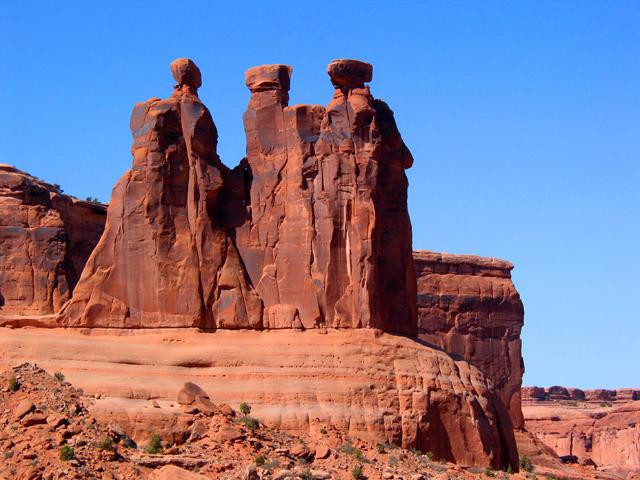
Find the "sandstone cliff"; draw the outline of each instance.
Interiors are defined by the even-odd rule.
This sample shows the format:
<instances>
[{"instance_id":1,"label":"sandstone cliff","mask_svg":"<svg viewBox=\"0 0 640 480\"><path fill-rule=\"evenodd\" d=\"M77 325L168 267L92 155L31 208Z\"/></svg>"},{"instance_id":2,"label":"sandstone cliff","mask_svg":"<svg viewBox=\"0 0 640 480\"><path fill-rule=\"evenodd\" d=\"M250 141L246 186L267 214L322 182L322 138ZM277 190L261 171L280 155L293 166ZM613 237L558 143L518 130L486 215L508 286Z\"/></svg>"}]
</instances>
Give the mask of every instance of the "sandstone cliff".
<instances>
[{"instance_id":1,"label":"sandstone cliff","mask_svg":"<svg viewBox=\"0 0 640 480\"><path fill-rule=\"evenodd\" d=\"M70 297L91 252L99 240L106 218L106 209L102 204L82 201L62 194L59 188L35 178L9 165L0 165L0 257L2 261L0 269L0 316L45 315L56 313Z\"/></svg>"},{"instance_id":2,"label":"sandstone cliff","mask_svg":"<svg viewBox=\"0 0 640 480\"><path fill-rule=\"evenodd\" d=\"M469 255L455 255L426 251L416 251L414 255L418 286L418 337L466 360L481 370L491 382L493 390L508 409L515 427L521 429L524 425L520 403L520 391L524 367L521 351L520 333L524 320L523 305L511 279L512 264L506 261Z\"/></svg>"},{"instance_id":3,"label":"sandstone cliff","mask_svg":"<svg viewBox=\"0 0 640 480\"><path fill-rule=\"evenodd\" d=\"M640 473L640 401L628 400L619 400L615 403L589 394L597 391L601 394L603 390L585 391L586 395L572 395L552 398L536 399L525 394L525 402L523 406L526 428L567 461L596 466L600 470L621 474L623 478L630 472ZM553 387L547 390L556 391L565 387ZM615 398L614 394L607 398Z\"/></svg>"}]
</instances>

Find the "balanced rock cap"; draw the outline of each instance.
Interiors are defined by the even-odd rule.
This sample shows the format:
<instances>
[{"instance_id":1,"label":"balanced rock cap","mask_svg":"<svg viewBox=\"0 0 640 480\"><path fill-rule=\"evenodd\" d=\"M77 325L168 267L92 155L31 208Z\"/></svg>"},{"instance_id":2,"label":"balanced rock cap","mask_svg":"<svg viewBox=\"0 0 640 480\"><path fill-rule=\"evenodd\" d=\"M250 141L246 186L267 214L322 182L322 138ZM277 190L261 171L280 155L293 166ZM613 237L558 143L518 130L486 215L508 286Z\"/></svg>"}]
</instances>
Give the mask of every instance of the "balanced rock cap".
<instances>
[{"instance_id":1,"label":"balanced rock cap","mask_svg":"<svg viewBox=\"0 0 640 480\"><path fill-rule=\"evenodd\" d=\"M185 58L179 58L170 63L170 68L171 72L178 85L187 85L197 90L202 84L201 73L198 67L191 59Z\"/></svg>"},{"instance_id":2,"label":"balanced rock cap","mask_svg":"<svg viewBox=\"0 0 640 480\"><path fill-rule=\"evenodd\" d=\"M269 90L280 90L289 91L291 74L293 70L291 66L282 64L272 64L253 67L247 70L245 74L245 83L252 93Z\"/></svg>"},{"instance_id":3,"label":"balanced rock cap","mask_svg":"<svg viewBox=\"0 0 640 480\"><path fill-rule=\"evenodd\" d=\"M364 86L364 84L371 81L373 68L371 64L357 60L349 59L338 59L333 61L328 65L327 70L333 85L338 88L359 88Z\"/></svg>"}]
</instances>

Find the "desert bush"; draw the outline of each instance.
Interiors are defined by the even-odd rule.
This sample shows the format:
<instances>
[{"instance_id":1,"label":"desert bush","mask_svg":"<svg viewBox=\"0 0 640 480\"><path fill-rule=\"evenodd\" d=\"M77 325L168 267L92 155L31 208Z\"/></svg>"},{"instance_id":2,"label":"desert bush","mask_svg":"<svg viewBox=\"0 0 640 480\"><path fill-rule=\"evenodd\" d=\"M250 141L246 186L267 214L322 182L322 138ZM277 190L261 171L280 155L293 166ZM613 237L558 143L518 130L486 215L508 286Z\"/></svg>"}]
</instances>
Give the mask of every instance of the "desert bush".
<instances>
[{"instance_id":1,"label":"desert bush","mask_svg":"<svg viewBox=\"0 0 640 480\"><path fill-rule=\"evenodd\" d=\"M103 436L97 443L97 447L102 450L113 450L114 448L114 444L113 440L109 437L107 436Z\"/></svg>"},{"instance_id":2,"label":"desert bush","mask_svg":"<svg viewBox=\"0 0 640 480\"><path fill-rule=\"evenodd\" d=\"M255 433L255 432L259 427L259 422L258 420L254 418L249 416L245 416L245 417L241 419L241 421L244 425L251 433Z\"/></svg>"},{"instance_id":3,"label":"desert bush","mask_svg":"<svg viewBox=\"0 0 640 480\"><path fill-rule=\"evenodd\" d=\"M65 380L65 377L63 373L58 371L54 373L54 379L59 382L61 382Z\"/></svg>"},{"instance_id":4,"label":"desert bush","mask_svg":"<svg viewBox=\"0 0 640 480\"><path fill-rule=\"evenodd\" d=\"M315 478L314 477L309 468L305 468L302 472L298 474L298 477L302 480L312 480Z\"/></svg>"},{"instance_id":5,"label":"desert bush","mask_svg":"<svg viewBox=\"0 0 640 480\"><path fill-rule=\"evenodd\" d=\"M10 377L8 381L8 387L11 392L15 392L20 388L20 384L16 377Z\"/></svg>"},{"instance_id":6,"label":"desert bush","mask_svg":"<svg viewBox=\"0 0 640 480\"><path fill-rule=\"evenodd\" d=\"M350 443L352 442L345 442L347 443L343 444L340 450L344 453L351 455L355 458L359 459L363 458L363 454L361 450L355 447Z\"/></svg>"},{"instance_id":7,"label":"desert bush","mask_svg":"<svg viewBox=\"0 0 640 480\"><path fill-rule=\"evenodd\" d=\"M251 406L245 402L242 402L239 406L240 412L244 415L249 415L249 414L251 411Z\"/></svg>"},{"instance_id":8,"label":"desert bush","mask_svg":"<svg viewBox=\"0 0 640 480\"><path fill-rule=\"evenodd\" d=\"M265 465L266 461L265 457L262 455L258 455L257 457L256 455L255 462L256 466L261 466Z\"/></svg>"},{"instance_id":9,"label":"desert bush","mask_svg":"<svg viewBox=\"0 0 640 480\"><path fill-rule=\"evenodd\" d=\"M162 442L160 436L156 434L152 434L149 443L146 448L147 453L154 454L160 453L162 450Z\"/></svg>"},{"instance_id":10,"label":"desert bush","mask_svg":"<svg viewBox=\"0 0 640 480\"><path fill-rule=\"evenodd\" d=\"M323 427L323 428L320 429L320 433L324 435L328 434L327 433L327 429Z\"/></svg>"},{"instance_id":11,"label":"desert bush","mask_svg":"<svg viewBox=\"0 0 640 480\"><path fill-rule=\"evenodd\" d=\"M496 476L495 472L490 468L492 467L486 467L484 471L485 476L490 477L494 477Z\"/></svg>"},{"instance_id":12,"label":"desert bush","mask_svg":"<svg viewBox=\"0 0 640 480\"><path fill-rule=\"evenodd\" d=\"M519 460L519 464L521 469L529 473L533 472L534 468L532 463L530 459L526 456L521 456Z\"/></svg>"},{"instance_id":13,"label":"desert bush","mask_svg":"<svg viewBox=\"0 0 640 480\"><path fill-rule=\"evenodd\" d=\"M73 448L68 445L63 445L59 450L59 456L60 460L65 461L69 461L74 459L75 458L75 454Z\"/></svg>"},{"instance_id":14,"label":"desert bush","mask_svg":"<svg viewBox=\"0 0 640 480\"><path fill-rule=\"evenodd\" d=\"M365 477L363 471L363 467L360 465L358 465L352 468L351 472L352 478L356 480L364 479Z\"/></svg>"}]
</instances>

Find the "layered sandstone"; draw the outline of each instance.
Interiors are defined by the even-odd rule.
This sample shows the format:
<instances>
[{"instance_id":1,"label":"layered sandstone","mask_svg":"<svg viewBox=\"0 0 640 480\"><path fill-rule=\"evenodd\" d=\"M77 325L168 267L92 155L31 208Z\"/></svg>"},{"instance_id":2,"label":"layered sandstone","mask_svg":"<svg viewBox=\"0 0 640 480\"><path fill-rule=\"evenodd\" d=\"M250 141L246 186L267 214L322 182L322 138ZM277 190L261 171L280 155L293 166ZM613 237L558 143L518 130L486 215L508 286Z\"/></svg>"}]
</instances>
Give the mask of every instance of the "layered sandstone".
<instances>
[{"instance_id":1,"label":"layered sandstone","mask_svg":"<svg viewBox=\"0 0 640 480\"><path fill-rule=\"evenodd\" d=\"M520 333L524 320L523 304L511 278L512 263L503 260L467 255L456 255L426 251L415 251L414 257L418 289L418 335L420 339L435 345L454 355L458 355L482 371L491 383L494 391L507 408L515 427L520 428L524 426L520 402L520 391L524 367L521 351Z\"/></svg>"},{"instance_id":2,"label":"layered sandstone","mask_svg":"<svg viewBox=\"0 0 640 480\"><path fill-rule=\"evenodd\" d=\"M623 403L640 400L640 389L622 388L624 389L602 389L584 390L577 388L568 388L560 386L547 387L522 387L522 399L523 403L531 403L549 401L565 401L595 403Z\"/></svg>"},{"instance_id":3,"label":"layered sandstone","mask_svg":"<svg viewBox=\"0 0 640 480\"><path fill-rule=\"evenodd\" d=\"M247 198L244 215L233 213L237 245L249 275L265 306L264 328L306 328L323 327L348 328L374 327L402 333L415 333L415 283L411 255L411 228L407 208L407 179L404 170L411 166L413 160L398 131L391 111L385 103L374 98L365 84L372 79L372 65L352 60L338 60L329 65L328 72L335 89L333 98L326 108L316 105L288 106L291 67L284 65L266 65L250 69L245 78L252 95L244 119L247 142L247 158L235 172L236 197Z\"/></svg>"},{"instance_id":4,"label":"layered sandstone","mask_svg":"<svg viewBox=\"0 0 640 480\"><path fill-rule=\"evenodd\" d=\"M177 83L172 96L165 100L154 98L135 106L131 119L133 166L114 186L104 234L89 260L71 301L61 313L61 324L67 326L135 328L179 327L221 328L260 327L262 319L261 303L246 276L233 242L217 218L218 198L223 185L223 166L216 152L217 132L210 114L196 94L201 82L199 69L189 59L178 59L170 67Z\"/></svg>"},{"instance_id":5,"label":"layered sandstone","mask_svg":"<svg viewBox=\"0 0 640 480\"><path fill-rule=\"evenodd\" d=\"M0 312L0 317L30 315L48 315L57 312L70 297L91 252L97 243L104 227L106 209L102 204L82 201L63 194L58 187L42 181L9 165L0 165Z\"/></svg>"},{"instance_id":6,"label":"layered sandstone","mask_svg":"<svg viewBox=\"0 0 640 480\"><path fill-rule=\"evenodd\" d=\"M629 473L640 474L640 401L630 401L615 405L603 401L585 402L577 402L573 399L567 402L539 400L525 403L523 407L527 429L562 457L569 461L595 465L600 470L625 475Z\"/></svg>"},{"instance_id":7,"label":"layered sandstone","mask_svg":"<svg viewBox=\"0 0 640 480\"><path fill-rule=\"evenodd\" d=\"M266 332L223 330L212 333L172 329L115 335L113 331L91 330L89 335L67 329L4 329L0 338L0 365L18 364L28 358L37 358L39 365L51 371L62 371L69 380L89 394L100 396L92 413L97 416L121 419L130 432L141 432L133 438L147 438L150 417L156 430L164 424L160 410L148 409L149 399L157 399L175 421L175 410L169 407L186 381L195 383L205 390L215 404L237 405L244 401L252 406L251 414L267 425L298 433L336 429L349 437L395 444L433 452L439 459L498 468L517 463L514 438L506 412L497 406L482 374L466 362L454 360L444 352L427 347L406 337L377 333L370 329L318 331L275 330ZM148 427L139 430L140 421Z\"/></svg>"}]
</instances>

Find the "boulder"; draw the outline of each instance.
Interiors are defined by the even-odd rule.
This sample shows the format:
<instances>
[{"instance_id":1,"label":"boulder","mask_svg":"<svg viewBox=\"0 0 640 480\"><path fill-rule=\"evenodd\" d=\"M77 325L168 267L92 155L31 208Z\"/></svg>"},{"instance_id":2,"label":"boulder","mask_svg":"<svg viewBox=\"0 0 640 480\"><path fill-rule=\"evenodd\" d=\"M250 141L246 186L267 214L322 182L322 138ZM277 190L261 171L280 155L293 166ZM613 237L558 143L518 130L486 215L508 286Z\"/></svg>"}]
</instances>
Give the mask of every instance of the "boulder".
<instances>
[{"instance_id":1,"label":"boulder","mask_svg":"<svg viewBox=\"0 0 640 480\"><path fill-rule=\"evenodd\" d=\"M181 388L178 392L177 397L177 402L182 405L191 405L195 402L198 397L209 399L208 394L199 386L194 383L190 382L185 382Z\"/></svg>"},{"instance_id":2,"label":"boulder","mask_svg":"<svg viewBox=\"0 0 640 480\"><path fill-rule=\"evenodd\" d=\"M21 419L35 408L34 404L28 399L23 399L14 409L13 413L15 418Z\"/></svg>"}]
</instances>

